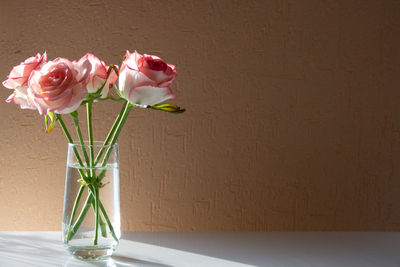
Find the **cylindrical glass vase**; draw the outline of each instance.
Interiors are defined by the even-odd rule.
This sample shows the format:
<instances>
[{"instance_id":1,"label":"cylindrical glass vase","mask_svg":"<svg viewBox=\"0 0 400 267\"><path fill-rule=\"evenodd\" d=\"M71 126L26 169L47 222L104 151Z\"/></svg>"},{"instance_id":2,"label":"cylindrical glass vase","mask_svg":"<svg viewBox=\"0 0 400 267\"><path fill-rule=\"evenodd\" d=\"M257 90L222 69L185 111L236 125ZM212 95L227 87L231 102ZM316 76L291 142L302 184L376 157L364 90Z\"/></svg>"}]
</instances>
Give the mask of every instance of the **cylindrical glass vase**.
<instances>
[{"instance_id":1,"label":"cylindrical glass vase","mask_svg":"<svg viewBox=\"0 0 400 267\"><path fill-rule=\"evenodd\" d=\"M103 259L111 256L118 244L121 233L120 230L120 205L119 182L119 171L118 148L117 144L110 146L103 146L103 142L94 142L91 146L87 141L83 146L79 144L68 144L67 166L66 173L62 227L63 233L63 242L68 251L74 256L80 259L87 260L94 260Z\"/></svg>"}]
</instances>

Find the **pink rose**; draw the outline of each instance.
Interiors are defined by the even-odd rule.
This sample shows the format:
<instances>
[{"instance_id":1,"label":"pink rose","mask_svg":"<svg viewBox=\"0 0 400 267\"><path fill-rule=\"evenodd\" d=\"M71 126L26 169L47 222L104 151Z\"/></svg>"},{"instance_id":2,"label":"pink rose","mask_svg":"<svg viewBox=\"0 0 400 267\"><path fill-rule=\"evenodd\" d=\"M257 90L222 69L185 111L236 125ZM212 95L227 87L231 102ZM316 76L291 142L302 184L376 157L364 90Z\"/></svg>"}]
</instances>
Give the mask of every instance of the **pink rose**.
<instances>
[{"instance_id":1,"label":"pink rose","mask_svg":"<svg viewBox=\"0 0 400 267\"><path fill-rule=\"evenodd\" d=\"M10 103L11 101L18 105L23 109L36 109L32 102L28 99L27 92L27 88L28 80L33 70L38 69L47 61L47 55L45 51L42 56L38 53L35 57L31 57L22 62L18 65L14 67L8 76L8 79L3 82L3 85L7 88L14 89L14 92L7 98L6 102Z\"/></svg>"},{"instance_id":2,"label":"pink rose","mask_svg":"<svg viewBox=\"0 0 400 267\"><path fill-rule=\"evenodd\" d=\"M134 53L127 52L121 67L119 79L119 89L126 99L135 104L146 105L153 105L175 97L175 95L169 87L173 82L177 73L174 65L168 64L158 57L150 55L141 55L135 51Z\"/></svg>"},{"instance_id":3,"label":"pink rose","mask_svg":"<svg viewBox=\"0 0 400 267\"><path fill-rule=\"evenodd\" d=\"M27 93L27 86L22 86L17 88L16 88L12 94L7 98L6 102L8 103L12 102L11 101L20 106L20 108L25 109L36 109L36 108L33 103L29 100Z\"/></svg>"},{"instance_id":4,"label":"pink rose","mask_svg":"<svg viewBox=\"0 0 400 267\"><path fill-rule=\"evenodd\" d=\"M87 83L86 88L89 93L95 93L104 83L106 81L108 66L106 66L104 62L94 55L89 53L88 53L77 62L78 66L82 66L81 65L88 60L91 65L91 70L89 74ZM118 78L115 72L111 71L109 78L108 76L107 82L103 89L101 93L101 97L107 97L109 89L109 85L115 82Z\"/></svg>"},{"instance_id":5,"label":"pink rose","mask_svg":"<svg viewBox=\"0 0 400 267\"><path fill-rule=\"evenodd\" d=\"M14 67L8 76L8 79L3 82L3 86L10 89L15 89L22 86L26 86L28 82L28 80L33 70L37 69L47 61L47 55L45 51L43 55L41 55L38 53L35 57L31 57L22 62L18 65Z\"/></svg>"},{"instance_id":6,"label":"pink rose","mask_svg":"<svg viewBox=\"0 0 400 267\"><path fill-rule=\"evenodd\" d=\"M50 61L45 64L38 70L34 70L29 78L28 89L28 98L38 110L41 115L46 114L50 111L61 114L66 114L75 111L79 106L87 93L86 86L86 81L91 69L90 62L87 60L81 64L73 63L67 59L62 58L58 58L53 61Z\"/></svg>"}]
</instances>

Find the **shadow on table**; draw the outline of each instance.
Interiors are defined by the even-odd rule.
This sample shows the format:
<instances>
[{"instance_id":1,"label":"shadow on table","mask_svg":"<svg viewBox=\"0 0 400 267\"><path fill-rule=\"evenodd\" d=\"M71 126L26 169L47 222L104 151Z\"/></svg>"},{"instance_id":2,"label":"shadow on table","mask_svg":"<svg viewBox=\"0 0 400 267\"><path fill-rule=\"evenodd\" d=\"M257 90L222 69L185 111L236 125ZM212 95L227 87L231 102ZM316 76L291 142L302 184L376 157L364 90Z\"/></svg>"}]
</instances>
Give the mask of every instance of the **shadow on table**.
<instances>
[{"instance_id":1,"label":"shadow on table","mask_svg":"<svg viewBox=\"0 0 400 267\"><path fill-rule=\"evenodd\" d=\"M174 266L164 264L147 261L144 260L134 259L122 256L112 256L112 260L117 264L115 266L135 266L158 267L172 267Z\"/></svg>"},{"instance_id":2,"label":"shadow on table","mask_svg":"<svg viewBox=\"0 0 400 267\"><path fill-rule=\"evenodd\" d=\"M173 267L173 266L161 264L153 262L135 259L127 257L119 256L113 256L111 259L100 261L84 262L76 259L72 257L64 264L64 267L72 267L85 266L108 267Z\"/></svg>"}]
</instances>

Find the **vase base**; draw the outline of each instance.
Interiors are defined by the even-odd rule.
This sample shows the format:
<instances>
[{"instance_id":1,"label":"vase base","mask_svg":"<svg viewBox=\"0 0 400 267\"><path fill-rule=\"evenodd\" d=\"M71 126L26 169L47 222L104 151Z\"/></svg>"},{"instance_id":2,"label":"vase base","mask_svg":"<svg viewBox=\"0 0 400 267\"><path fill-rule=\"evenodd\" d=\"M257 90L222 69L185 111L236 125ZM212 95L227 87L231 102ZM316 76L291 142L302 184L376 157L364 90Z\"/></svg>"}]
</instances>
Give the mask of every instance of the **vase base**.
<instances>
[{"instance_id":1,"label":"vase base","mask_svg":"<svg viewBox=\"0 0 400 267\"><path fill-rule=\"evenodd\" d=\"M96 248L90 247L92 248L84 247L69 247L68 250L72 256L73 255L76 258L80 260L90 261L105 260L109 258L112 254L114 250L110 248Z\"/></svg>"}]
</instances>

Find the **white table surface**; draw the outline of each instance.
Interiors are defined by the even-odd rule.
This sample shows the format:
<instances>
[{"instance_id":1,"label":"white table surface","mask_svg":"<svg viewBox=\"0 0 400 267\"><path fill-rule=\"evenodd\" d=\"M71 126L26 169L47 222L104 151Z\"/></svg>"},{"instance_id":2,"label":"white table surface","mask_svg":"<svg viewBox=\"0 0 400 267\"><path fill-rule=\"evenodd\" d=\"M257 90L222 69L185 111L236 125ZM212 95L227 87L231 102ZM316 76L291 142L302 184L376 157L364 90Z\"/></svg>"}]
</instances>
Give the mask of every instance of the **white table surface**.
<instances>
[{"instance_id":1,"label":"white table surface","mask_svg":"<svg viewBox=\"0 0 400 267\"><path fill-rule=\"evenodd\" d=\"M124 233L119 246L111 260L107 262L83 262L75 259L68 255L61 242L61 232L0 232L0 267L38 266L42 267L51 266L154 266L182 266L195 267L222 266L239 267L262 266L280 267L285 266L322 266L379 267L400 266L400 233L156 233Z\"/></svg>"}]
</instances>

